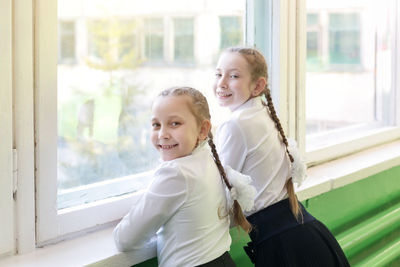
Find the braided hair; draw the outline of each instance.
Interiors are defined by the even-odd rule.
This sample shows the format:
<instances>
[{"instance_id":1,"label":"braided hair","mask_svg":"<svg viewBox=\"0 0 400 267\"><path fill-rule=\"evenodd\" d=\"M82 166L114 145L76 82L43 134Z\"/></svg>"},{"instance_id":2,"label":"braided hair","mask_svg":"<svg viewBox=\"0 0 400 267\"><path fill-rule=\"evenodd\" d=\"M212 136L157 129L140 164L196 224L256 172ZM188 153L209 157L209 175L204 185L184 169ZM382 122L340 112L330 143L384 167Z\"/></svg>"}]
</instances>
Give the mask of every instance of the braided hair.
<instances>
[{"instance_id":1,"label":"braided hair","mask_svg":"<svg viewBox=\"0 0 400 267\"><path fill-rule=\"evenodd\" d=\"M243 47L230 47L223 52L228 53L237 53L245 58L250 68L251 77L252 81L257 81L261 77L265 78L267 82L264 89L261 93L265 96L267 103L263 103L272 118L284 144L286 149L286 152L292 164L294 160L288 149L288 142L282 126L278 117L275 110L272 99L270 91L268 87L268 73L267 64L265 59L263 55L257 50L253 48ZM287 181L285 185L288 193L290 206L291 210L293 214L297 220L302 220L302 213L298 203L297 197L295 193L292 178L291 176Z\"/></svg>"},{"instance_id":2,"label":"braided hair","mask_svg":"<svg viewBox=\"0 0 400 267\"><path fill-rule=\"evenodd\" d=\"M192 101L189 105L189 108L195 117L199 126L205 120L211 120L211 117L207 100L203 94L199 91L193 88L189 87L172 87L161 92L158 96L189 96ZM249 223L244 215L241 207L237 200L234 200L233 207L229 212L232 216L235 224L239 229L239 225L247 234L251 231L251 224ZM226 173L222 165L217 152L216 147L213 141L213 136L210 130L208 136L208 143L211 149L213 156L214 161L216 164L222 180L228 189L231 190L232 186L229 181L227 177Z\"/></svg>"}]
</instances>

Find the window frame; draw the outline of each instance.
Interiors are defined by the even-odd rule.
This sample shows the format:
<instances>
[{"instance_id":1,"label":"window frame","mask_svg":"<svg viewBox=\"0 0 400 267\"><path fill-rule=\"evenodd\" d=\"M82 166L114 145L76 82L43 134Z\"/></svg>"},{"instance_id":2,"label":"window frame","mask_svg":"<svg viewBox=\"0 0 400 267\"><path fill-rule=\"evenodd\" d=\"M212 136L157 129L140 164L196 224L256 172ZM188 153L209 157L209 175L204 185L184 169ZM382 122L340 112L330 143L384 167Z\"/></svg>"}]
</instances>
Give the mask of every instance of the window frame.
<instances>
[{"instance_id":1,"label":"window frame","mask_svg":"<svg viewBox=\"0 0 400 267\"><path fill-rule=\"evenodd\" d=\"M12 88L12 24L12 0L0 1L0 34L3 40L0 44L0 49L2 52L0 55L0 96L1 94L0 103L1 110L0 115L0 120L2 123L2 128L0 131L0 140L1 144L0 155L0 171L1 175L0 182L0 212L2 215L2 226L0 229L0 255L13 253L15 248L14 222L13 179L13 128L12 105L13 101Z\"/></svg>"},{"instance_id":2,"label":"window frame","mask_svg":"<svg viewBox=\"0 0 400 267\"><path fill-rule=\"evenodd\" d=\"M35 22L34 27L35 41L34 45L35 101L36 180L36 231L35 240L38 247L50 244L112 225L127 213L132 205L141 195L142 191L104 199L93 202L59 210L57 208L57 100L57 92L53 89L57 87L57 65L58 61L57 42L57 23L48 23L58 21L56 1L48 0L37 0L35 4L34 12ZM88 185L94 193L100 187L109 185L101 182L94 186ZM117 179L115 186L123 186L130 182L125 179ZM170 25L171 20L178 17L163 17L164 27ZM196 29L196 18L193 22ZM164 59L169 55L164 53ZM166 48L164 43L164 52Z\"/></svg>"}]
</instances>

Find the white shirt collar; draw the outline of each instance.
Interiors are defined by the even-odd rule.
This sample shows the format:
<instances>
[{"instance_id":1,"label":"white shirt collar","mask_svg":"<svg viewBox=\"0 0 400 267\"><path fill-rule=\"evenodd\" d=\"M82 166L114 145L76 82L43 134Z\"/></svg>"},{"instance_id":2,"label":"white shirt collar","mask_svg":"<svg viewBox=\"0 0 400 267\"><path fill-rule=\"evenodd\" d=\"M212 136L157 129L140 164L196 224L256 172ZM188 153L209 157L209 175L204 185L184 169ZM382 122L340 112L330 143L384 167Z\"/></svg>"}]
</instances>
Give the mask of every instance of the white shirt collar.
<instances>
[{"instance_id":1,"label":"white shirt collar","mask_svg":"<svg viewBox=\"0 0 400 267\"><path fill-rule=\"evenodd\" d=\"M248 108L257 107L263 107L262 101L262 97L260 96L255 97L251 98L241 105L231 113L235 113L237 112Z\"/></svg>"}]
</instances>

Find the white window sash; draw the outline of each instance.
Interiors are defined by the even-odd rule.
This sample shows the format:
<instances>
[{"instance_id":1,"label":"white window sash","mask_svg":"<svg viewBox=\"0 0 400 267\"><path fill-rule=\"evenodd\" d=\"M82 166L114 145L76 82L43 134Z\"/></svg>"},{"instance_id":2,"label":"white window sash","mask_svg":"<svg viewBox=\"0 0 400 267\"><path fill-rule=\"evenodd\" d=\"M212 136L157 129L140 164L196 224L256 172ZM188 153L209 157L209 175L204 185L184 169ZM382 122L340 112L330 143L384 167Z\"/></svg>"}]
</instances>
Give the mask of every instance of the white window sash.
<instances>
[{"instance_id":1,"label":"white window sash","mask_svg":"<svg viewBox=\"0 0 400 267\"><path fill-rule=\"evenodd\" d=\"M292 87L293 81L288 82L289 86L285 86L285 81L279 85L281 86L280 93L285 87L289 96L296 95L296 98L289 97L287 102L282 104L281 108L290 105L283 110L289 110L287 118L289 119L289 136L297 139L301 150L305 155L308 165L310 166L348 155L365 149L398 139L400 135L400 102L399 75L400 73L398 64L399 60L394 60L393 67L395 75L393 75L392 90L393 95L392 104L394 107L390 120L397 126L393 127L383 127L378 124L370 124L368 127L360 126L340 130L334 133L328 133L323 136L319 136L320 139L332 137L333 134L341 134L350 138L344 139L340 142L316 149L305 152L306 136L305 97L306 55L306 38L307 34L306 21L306 0L297 0L295 4L289 0L288 9L284 8L280 11L279 16L287 16L287 11L298 18L292 19L284 20L288 28L295 27L297 32L294 35L289 32L288 36L293 38L288 40L292 43L296 43L297 47L288 50L289 52L282 57L281 64L282 75L285 75L289 69L288 80L295 79L295 85ZM392 46L395 48L393 58L400 58L398 41L400 30L400 23L397 18L395 27L396 31ZM399 16L399 4L394 0L396 16ZM295 65L295 74L291 74L292 67L291 64ZM287 36L281 34L281 39L286 40ZM284 5L286 1L280 1L280 6ZM295 122L290 121L294 118ZM292 26L294 20L295 26ZM284 122L285 116L282 117Z\"/></svg>"},{"instance_id":2,"label":"white window sash","mask_svg":"<svg viewBox=\"0 0 400 267\"><path fill-rule=\"evenodd\" d=\"M36 175L37 179L36 190L36 210L37 214L36 229L36 246L40 246L61 240L63 238L92 230L100 225L109 223L119 219L128 212L134 198L137 194L111 198L58 211L57 202L57 91L57 6L55 1L49 0L40 0L36 2L35 54L35 66L36 118L35 122L36 134Z\"/></svg>"},{"instance_id":3,"label":"white window sash","mask_svg":"<svg viewBox=\"0 0 400 267\"><path fill-rule=\"evenodd\" d=\"M34 90L33 67L33 34L32 30L33 24L33 6L32 2L20 0L14 2L14 20L19 22L14 24L13 63L13 87L15 100L14 105L14 125L15 129L14 138L14 142L17 154L16 159L18 170L16 177L17 179L16 207L15 211L16 215L16 235L18 253L24 253L32 251L35 247L35 177L34 172L35 168L34 145Z\"/></svg>"},{"instance_id":4,"label":"white window sash","mask_svg":"<svg viewBox=\"0 0 400 267\"><path fill-rule=\"evenodd\" d=\"M37 179L36 190L36 211L37 215L36 230L36 245L41 246L83 233L112 224L128 212L134 201L140 196L142 192L137 192L116 197L112 197L89 203L58 210L57 205L57 102L57 26L57 4L52 0L37 0L35 4L35 64L35 88L36 100L35 104L36 158L36 175ZM130 186L133 179L137 179L139 175L132 176L78 188L62 192L66 194L75 194L84 189L95 198L98 191L102 187L118 187L126 185ZM150 174L145 172L144 177Z\"/></svg>"}]
</instances>

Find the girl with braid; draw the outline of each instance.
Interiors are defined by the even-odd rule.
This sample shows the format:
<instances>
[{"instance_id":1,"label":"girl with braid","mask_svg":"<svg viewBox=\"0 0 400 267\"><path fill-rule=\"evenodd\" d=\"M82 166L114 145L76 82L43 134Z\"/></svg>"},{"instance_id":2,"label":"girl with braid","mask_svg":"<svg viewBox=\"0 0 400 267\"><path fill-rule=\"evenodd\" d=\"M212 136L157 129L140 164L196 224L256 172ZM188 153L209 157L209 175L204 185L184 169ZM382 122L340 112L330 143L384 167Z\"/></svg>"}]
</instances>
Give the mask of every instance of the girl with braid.
<instances>
[{"instance_id":1,"label":"girl with braid","mask_svg":"<svg viewBox=\"0 0 400 267\"><path fill-rule=\"evenodd\" d=\"M267 65L263 56L257 49L241 47L231 47L222 53L217 64L215 82L213 88L215 96L220 106L227 107L231 110L230 118L219 126L216 133L216 146L222 163L230 166L243 174L248 175L253 179L252 183L257 191L253 210L245 213L247 220L252 224L253 229L250 233L251 242L245 247L245 251L256 266L350 266L341 248L335 238L324 225L307 212L298 200L294 191L293 182L301 183L305 176L306 167L300 158L295 142L287 139L275 111L268 86ZM266 104L262 98L266 97Z\"/></svg>"},{"instance_id":2,"label":"girl with braid","mask_svg":"<svg viewBox=\"0 0 400 267\"><path fill-rule=\"evenodd\" d=\"M121 251L139 249L149 245L148 241L156 235L157 249L157 254L159 266L227 266L236 266L228 253L231 243L229 232L230 223L229 218L233 218L236 225L248 233L252 227L243 214L242 209L250 211L254 204L255 188L250 185L251 178L229 168L224 169L220 161L213 142L213 137L210 131L211 126L209 108L206 98L197 90L187 87L176 87L162 91L152 104L152 128L151 141L159 153L162 161L156 172L153 180L140 199L114 229L114 237L117 248Z\"/></svg>"}]
</instances>

